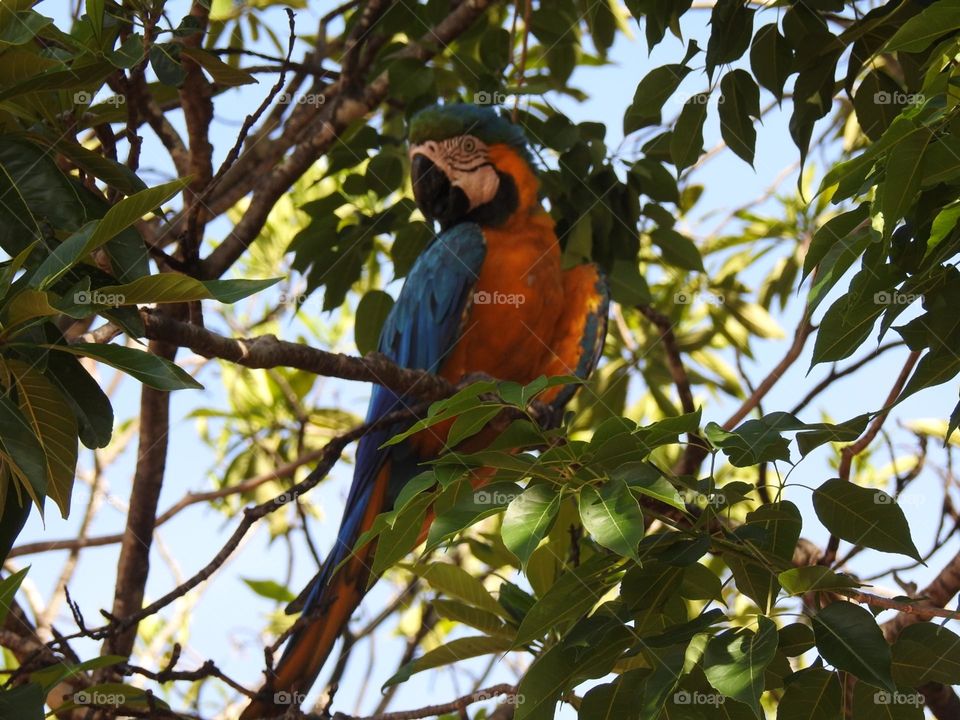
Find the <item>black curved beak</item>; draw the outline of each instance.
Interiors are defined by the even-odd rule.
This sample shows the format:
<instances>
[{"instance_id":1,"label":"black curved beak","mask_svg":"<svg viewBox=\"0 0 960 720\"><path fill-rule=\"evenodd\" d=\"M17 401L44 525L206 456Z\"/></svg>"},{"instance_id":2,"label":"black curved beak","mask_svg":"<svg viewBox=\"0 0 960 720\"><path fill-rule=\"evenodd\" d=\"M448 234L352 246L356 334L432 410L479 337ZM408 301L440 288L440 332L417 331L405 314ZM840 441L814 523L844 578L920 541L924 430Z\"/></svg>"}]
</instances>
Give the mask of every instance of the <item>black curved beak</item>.
<instances>
[{"instance_id":1,"label":"black curved beak","mask_svg":"<svg viewBox=\"0 0 960 720\"><path fill-rule=\"evenodd\" d=\"M412 158L411 167L412 184L416 203L427 218L439 222L443 229L447 228L463 217L469 210L469 203L465 194L460 188L452 186L448 177L431 159L422 154L417 154Z\"/></svg>"}]
</instances>

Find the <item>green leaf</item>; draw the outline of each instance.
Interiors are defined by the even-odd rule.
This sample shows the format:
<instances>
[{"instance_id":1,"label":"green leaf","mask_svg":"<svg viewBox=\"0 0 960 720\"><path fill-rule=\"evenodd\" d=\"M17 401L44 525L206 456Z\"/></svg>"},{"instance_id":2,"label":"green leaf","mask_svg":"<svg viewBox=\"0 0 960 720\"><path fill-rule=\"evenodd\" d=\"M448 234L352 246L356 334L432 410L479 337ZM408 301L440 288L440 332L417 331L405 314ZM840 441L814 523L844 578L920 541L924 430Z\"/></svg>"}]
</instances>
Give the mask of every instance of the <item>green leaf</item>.
<instances>
[{"instance_id":1,"label":"green leaf","mask_svg":"<svg viewBox=\"0 0 960 720\"><path fill-rule=\"evenodd\" d=\"M450 428L446 442L448 447L453 448L463 441L484 429L490 421L500 413L502 409L498 406L482 406L459 414Z\"/></svg>"},{"instance_id":2,"label":"green leaf","mask_svg":"<svg viewBox=\"0 0 960 720\"><path fill-rule=\"evenodd\" d=\"M620 581L622 572L618 558L606 555L596 555L560 576L543 597L528 611L521 624L513 646L520 647L540 638L553 628L563 631L590 610L606 592Z\"/></svg>"},{"instance_id":3,"label":"green leaf","mask_svg":"<svg viewBox=\"0 0 960 720\"><path fill-rule=\"evenodd\" d=\"M802 517L797 506L787 500L763 505L746 515L746 523L735 531L736 536L754 556L752 560L733 556L726 558L739 590L749 597L763 610L771 611L781 586L775 572L789 566L802 528Z\"/></svg>"},{"instance_id":4,"label":"green leaf","mask_svg":"<svg viewBox=\"0 0 960 720\"><path fill-rule=\"evenodd\" d=\"M623 125L624 136L643 127L659 123L661 110L665 102L676 90L686 75L690 72L690 68L679 64L670 64L653 69L641 80L637 86L632 103L624 114Z\"/></svg>"},{"instance_id":5,"label":"green leaf","mask_svg":"<svg viewBox=\"0 0 960 720\"><path fill-rule=\"evenodd\" d=\"M182 189L189 182L189 178L177 180L147 189L125 198L109 209L102 219L88 223L57 247L34 272L30 282L31 286L44 289L50 286L70 268L91 252L103 245L146 214L152 211Z\"/></svg>"},{"instance_id":6,"label":"green leaf","mask_svg":"<svg viewBox=\"0 0 960 720\"><path fill-rule=\"evenodd\" d=\"M517 497L521 491L517 485L511 482L495 482L475 491L466 478L462 478L458 482L452 483L438 501L437 516L431 525L424 552L429 552L447 539L487 517L501 512L513 498ZM448 507L443 503L451 499L453 503ZM457 472L455 464L448 469Z\"/></svg>"},{"instance_id":7,"label":"green leaf","mask_svg":"<svg viewBox=\"0 0 960 720\"><path fill-rule=\"evenodd\" d=\"M101 180L126 195L132 195L147 188L142 180L126 166L100 154L90 150L75 142L64 139L53 143L53 147L60 153L66 156L75 164L89 174ZM46 146L49 142L46 137L30 135L30 140L35 139Z\"/></svg>"},{"instance_id":8,"label":"green leaf","mask_svg":"<svg viewBox=\"0 0 960 720\"><path fill-rule=\"evenodd\" d=\"M778 651L788 657L796 657L803 654L815 645L815 640L812 628L807 624L796 622L779 628L778 632L779 638Z\"/></svg>"},{"instance_id":9,"label":"green leaf","mask_svg":"<svg viewBox=\"0 0 960 720\"><path fill-rule=\"evenodd\" d=\"M610 672L616 660L630 644L632 637L620 621L607 616L585 618L574 628L563 642L554 645L539 655L524 675L518 687L517 697L523 697L523 702L517 704L514 720L551 720L555 717L556 703L565 692L580 681L604 676Z\"/></svg>"},{"instance_id":10,"label":"green leaf","mask_svg":"<svg viewBox=\"0 0 960 720\"><path fill-rule=\"evenodd\" d=\"M786 689L778 704L776 720L834 720L843 716L841 701L841 688L837 673L818 668L808 668L797 673L787 681Z\"/></svg>"},{"instance_id":11,"label":"green leaf","mask_svg":"<svg viewBox=\"0 0 960 720\"><path fill-rule=\"evenodd\" d=\"M940 339L940 346L932 349L921 358L907 383L897 400L899 402L920 390L942 384L954 378L960 371L960 358L954 351L952 345L944 345Z\"/></svg>"},{"instance_id":12,"label":"green leaf","mask_svg":"<svg viewBox=\"0 0 960 720\"><path fill-rule=\"evenodd\" d=\"M500 615L504 615L504 610L490 594L478 579L460 567L449 563L436 562L428 565L417 565L407 568L425 581L434 589L479 608Z\"/></svg>"},{"instance_id":13,"label":"green leaf","mask_svg":"<svg viewBox=\"0 0 960 720\"><path fill-rule=\"evenodd\" d=\"M648 234L654 244L659 247L666 263L683 269L699 272L705 272L700 252L692 239L670 228L657 227Z\"/></svg>"},{"instance_id":14,"label":"green leaf","mask_svg":"<svg viewBox=\"0 0 960 720\"><path fill-rule=\"evenodd\" d=\"M0 512L0 560L5 561L16 539L24 527L33 505L30 498L21 488L20 482L15 478L9 464L5 464L0 469L0 499L2 499L2 512Z\"/></svg>"},{"instance_id":15,"label":"green leaf","mask_svg":"<svg viewBox=\"0 0 960 720\"><path fill-rule=\"evenodd\" d=\"M746 421L731 431L727 431L713 421L704 427L704 434L713 446L720 448L735 467L745 467L758 464L762 462L779 460L790 461L789 443L779 432L795 429L799 422L787 413L772 413L762 418Z\"/></svg>"},{"instance_id":16,"label":"green leaf","mask_svg":"<svg viewBox=\"0 0 960 720\"><path fill-rule=\"evenodd\" d=\"M397 444L427 428L447 421L452 417L462 414L468 411L490 410L482 406L482 401L478 396L496 391L496 383L491 381L481 381L473 383L459 391L449 398L433 403L428 411L427 417L420 420L403 432L399 433L383 443L382 447L389 447ZM464 421L464 427L474 422L472 421ZM450 439L448 434L448 444L450 444Z\"/></svg>"},{"instance_id":17,"label":"green leaf","mask_svg":"<svg viewBox=\"0 0 960 720\"><path fill-rule=\"evenodd\" d=\"M611 473L609 477L624 481L632 491L642 494L686 512L686 505L677 490L660 472L656 467L645 461L634 461L620 466Z\"/></svg>"},{"instance_id":18,"label":"green leaf","mask_svg":"<svg viewBox=\"0 0 960 720\"><path fill-rule=\"evenodd\" d=\"M82 65L77 61L68 69L53 69L37 74L0 91L0 101L8 100L25 94L51 90L71 90L84 89L94 86L99 86L107 76L114 72L115 68L110 63L103 61L96 61L88 64Z\"/></svg>"},{"instance_id":19,"label":"green leaf","mask_svg":"<svg viewBox=\"0 0 960 720\"><path fill-rule=\"evenodd\" d=\"M779 581L785 591L791 595L799 595L813 591L836 591L860 587L861 584L849 576L835 573L828 568L821 566L802 566L782 572L778 575Z\"/></svg>"},{"instance_id":20,"label":"green leaf","mask_svg":"<svg viewBox=\"0 0 960 720\"><path fill-rule=\"evenodd\" d=\"M802 279L806 279L817 265L821 262L834 245L851 234L857 227L866 223L869 216L869 204L863 203L853 210L834 216L816 230L811 240L810 245L804 260Z\"/></svg>"},{"instance_id":21,"label":"green leaf","mask_svg":"<svg viewBox=\"0 0 960 720\"><path fill-rule=\"evenodd\" d=\"M645 684L636 677L637 671L632 671L621 675L611 682L596 686L590 689L584 696L578 712L578 717L582 720L628 720L636 716L643 694Z\"/></svg>"},{"instance_id":22,"label":"green leaf","mask_svg":"<svg viewBox=\"0 0 960 720\"><path fill-rule=\"evenodd\" d=\"M0 32L0 46L21 45L28 42L34 38L38 32L53 22L52 18L44 16L32 10L22 10L12 13L12 7L8 5L8 12L5 25Z\"/></svg>"},{"instance_id":23,"label":"green leaf","mask_svg":"<svg viewBox=\"0 0 960 720\"><path fill-rule=\"evenodd\" d=\"M694 562L685 567L679 591L682 597L693 600L722 600L722 586L721 581L717 574L704 565L698 562Z\"/></svg>"},{"instance_id":24,"label":"green leaf","mask_svg":"<svg viewBox=\"0 0 960 720\"><path fill-rule=\"evenodd\" d=\"M887 158L884 182L878 189L879 206L883 216L883 235L888 238L892 233L898 220L904 216L913 204L921 188L923 157L928 146L934 136L928 128L919 128L894 145Z\"/></svg>"},{"instance_id":25,"label":"green leaf","mask_svg":"<svg viewBox=\"0 0 960 720\"><path fill-rule=\"evenodd\" d=\"M240 578L253 592L262 597L284 603L289 603L296 599L296 595L286 587L273 580L257 580L246 578Z\"/></svg>"},{"instance_id":26,"label":"green leaf","mask_svg":"<svg viewBox=\"0 0 960 720\"><path fill-rule=\"evenodd\" d=\"M776 23L770 23L761 27L754 36L750 53L750 65L757 82L763 87L771 92L778 100L782 100L784 85L792 70L793 56L790 44L780 32Z\"/></svg>"},{"instance_id":27,"label":"green leaf","mask_svg":"<svg viewBox=\"0 0 960 720\"><path fill-rule=\"evenodd\" d=\"M851 720L924 720L926 716L924 710L925 699L923 693L915 691L891 693L885 690L878 690L872 685L865 683L855 683L848 705L852 705Z\"/></svg>"},{"instance_id":28,"label":"green leaf","mask_svg":"<svg viewBox=\"0 0 960 720\"><path fill-rule=\"evenodd\" d=\"M960 138L948 135L936 139L924 157L921 174L922 178L921 182L924 188L930 187L939 183L953 181L960 173Z\"/></svg>"},{"instance_id":29,"label":"green leaf","mask_svg":"<svg viewBox=\"0 0 960 720\"><path fill-rule=\"evenodd\" d=\"M807 302L808 311L812 313L846 272L861 255L873 239L879 238L879 234L869 226L864 226L842 238L829 249L819 265L819 271L808 295Z\"/></svg>"},{"instance_id":30,"label":"green leaf","mask_svg":"<svg viewBox=\"0 0 960 720\"><path fill-rule=\"evenodd\" d=\"M505 545L518 558L525 569L533 552L550 529L559 509L561 497L550 484L535 484L526 488L523 493L511 501L505 512L501 529L501 535Z\"/></svg>"},{"instance_id":31,"label":"green leaf","mask_svg":"<svg viewBox=\"0 0 960 720\"><path fill-rule=\"evenodd\" d=\"M903 687L919 687L927 683L935 682L950 685L960 684L960 637L948 628L928 622L919 622L905 626L898 636L892 650L892 663L893 677L897 685Z\"/></svg>"},{"instance_id":32,"label":"green leaf","mask_svg":"<svg viewBox=\"0 0 960 720\"><path fill-rule=\"evenodd\" d=\"M796 439L801 455L805 456L814 449L828 442L851 442L855 440L863 433L872 415L866 413L839 424L821 423L809 425L807 431L797 433Z\"/></svg>"},{"instance_id":33,"label":"green leaf","mask_svg":"<svg viewBox=\"0 0 960 720\"><path fill-rule=\"evenodd\" d=\"M848 671L860 679L895 693L896 688L891 675L891 650L872 614L864 608L849 602L837 601L820 610L813 618L813 626L818 650L825 660L838 669Z\"/></svg>"},{"instance_id":34,"label":"green leaf","mask_svg":"<svg viewBox=\"0 0 960 720\"><path fill-rule=\"evenodd\" d=\"M33 683L29 683L6 690L0 691L0 717L9 718L15 718L19 720L43 720L45 716L44 707L44 696L41 687Z\"/></svg>"},{"instance_id":35,"label":"green leaf","mask_svg":"<svg viewBox=\"0 0 960 720\"><path fill-rule=\"evenodd\" d=\"M7 576L0 581L0 626L4 623L9 612L12 606L13 600L31 566L28 566L18 571Z\"/></svg>"},{"instance_id":36,"label":"green leaf","mask_svg":"<svg viewBox=\"0 0 960 720\"><path fill-rule=\"evenodd\" d=\"M421 61L413 58L393 60L389 65L388 72L391 96L403 101L412 101L422 96L435 93L436 75L432 67L424 65Z\"/></svg>"},{"instance_id":37,"label":"green leaf","mask_svg":"<svg viewBox=\"0 0 960 720\"><path fill-rule=\"evenodd\" d=\"M870 140L878 140L904 108L908 107L908 96L902 90L899 84L887 73L881 70L872 70L863 77L853 98L853 104L858 124Z\"/></svg>"},{"instance_id":38,"label":"green leaf","mask_svg":"<svg viewBox=\"0 0 960 720\"><path fill-rule=\"evenodd\" d=\"M380 532L376 545L368 585L373 583L385 570L391 567L406 555L416 546L423 529L427 508L433 499L428 493L418 496L397 512L396 516ZM431 533L440 525L440 518L436 518L430 529ZM428 538L428 545L433 546L432 538Z\"/></svg>"},{"instance_id":39,"label":"green leaf","mask_svg":"<svg viewBox=\"0 0 960 720\"><path fill-rule=\"evenodd\" d=\"M202 385L183 370L173 363L165 359L147 352L116 345L89 343L77 343L68 346L60 345L44 345L50 349L92 358L124 372L145 384L156 389L169 391L189 388L202 389Z\"/></svg>"},{"instance_id":40,"label":"green leaf","mask_svg":"<svg viewBox=\"0 0 960 720\"><path fill-rule=\"evenodd\" d=\"M72 411L78 422L79 439L87 448L106 447L112 436L114 415L110 401L98 384L85 369L77 358L70 354L46 351L37 358L47 365L45 377L56 385L71 406Z\"/></svg>"},{"instance_id":41,"label":"green leaf","mask_svg":"<svg viewBox=\"0 0 960 720\"><path fill-rule=\"evenodd\" d=\"M354 332L355 340L359 353L363 355L377 350L381 329L394 304L394 299L386 292L379 290L371 290L364 294L357 306Z\"/></svg>"},{"instance_id":42,"label":"green leaf","mask_svg":"<svg viewBox=\"0 0 960 720\"><path fill-rule=\"evenodd\" d=\"M180 61L180 56L184 45L180 43L156 43L151 46L149 53L150 64L162 84L173 87L180 87L186 78L186 73Z\"/></svg>"},{"instance_id":43,"label":"green leaf","mask_svg":"<svg viewBox=\"0 0 960 720\"><path fill-rule=\"evenodd\" d=\"M435 599L431 604L433 608L440 617L456 622L464 624L479 630L489 635L509 635L512 640L514 630L503 623L501 619L494 614L455 600Z\"/></svg>"},{"instance_id":44,"label":"green leaf","mask_svg":"<svg viewBox=\"0 0 960 720\"><path fill-rule=\"evenodd\" d=\"M676 122L670 142L670 154L672 163L676 166L678 175L686 168L695 164L703 149L703 128L707 114L707 104L709 100L709 94L695 94L686 101Z\"/></svg>"},{"instance_id":45,"label":"green leaf","mask_svg":"<svg viewBox=\"0 0 960 720\"><path fill-rule=\"evenodd\" d=\"M30 681L41 685L45 696L58 685L69 678L81 676L86 671L109 667L124 662L125 658L117 655L104 655L87 660L80 663L66 663L62 662L30 674Z\"/></svg>"},{"instance_id":46,"label":"green leaf","mask_svg":"<svg viewBox=\"0 0 960 720\"><path fill-rule=\"evenodd\" d=\"M817 515L828 531L855 545L860 545L885 552L900 553L921 561L921 557L910 535L910 529L902 511L891 497L881 490L871 490L838 478L827 481L813 492L813 504Z\"/></svg>"},{"instance_id":47,"label":"green leaf","mask_svg":"<svg viewBox=\"0 0 960 720\"><path fill-rule=\"evenodd\" d=\"M47 492L48 482L46 459L43 448L33 429L20 410L12 401L10 393L5 393L0 396L0 427L4 428L0 436L0 450L7 460L12 464L15 471L25 482L25 488L38 508L42 509L42 501Z\"/></svg>"},{"instance_id":48,"label":"green leaf","mask_svg":"<svg viewBox=\"0 0 960 720\"><path fill-rule=\"evenodd\" d=\"M586 486L581 490L579 508L584 527L591 535L596 542L624 557L628 557L638 560L637 549L645 531L643 514L636 499L622 480L611 479L598 490L592 486Z\"/></svg>"},{"instance_id":49,"label":"green leaf","mask_svg":"<svg viewBox=\"0 0 960 720\"><path fill-rule=\"evenodd\" d=\"M28 321L59 314L60 310L50 304L50 297L48 293L29 288L25 288L14 295L3 309L4 323L8 330Z\"/></svg>"},{"instance_id":50,"label":"green leaf","mask_svg":"<svg viewBox=\"0 0 960 720\"><path fill-rule=\"evenodd\" d=\"M225 63L215 55L200 48L182 45L180 51L182 56L189 57L209 73L214 82L221 86L232 87L258 82L255 77L245 70Z\"/></svg>"},{"instance_id":51,"label":"green leaf","mask_svg":"<svg viewBox=\"0 0 960 720\"><path fill-rule=\"evenodd\" d=\"M954 30L960 28L960 0L939 0L905 22L888 42L883 50L887 52L899 51L912 53L924 50L935 40Z\"/></svg>"},{"instance_id":52,"label":"green leaf","mask_svg":"<svg viewBox=\"0 0 960 720\"><path fill-rule=\"evenodd\" d=\"M760 119L759 89L749 74L742 69L735 69L725 74L720 84L722 94L718 108L720 120L721 136L729 148L742 159L753 167L756 141L756 132L751 118Z\"/></svg>"},{"instance_id":53,"label":"green leaf","mask_svg":"<svg viewBox=\"0 0 960 720\"><path fill-rule=\"evenodd\" d=\"M704 671L712 686L725 696L735 699L750 706L758 718L762 717L759 699L764 687L764 672L776 653L778 640L776 624L764 616L759 616L757 633L745 628L724 631L709 641L703 659Z\"/></svg>"},{"instance_id":54,"label":"green leaf","mask_svg":"<svg viewBox=\"0 0 960 720\"><path fill-rule=\"evenodd\" d=\"M136 33L131 33L117 49L107 54L107 59L116 67L122 69L131 69L144 59L144 39L142 34Z\"/></svg>"},{"instance_id":55,"label":"green leaf","mask_svg":"<svg viewBox=\"0 0 960 720\"><path fill-rule=\"evenodd\" d=\"M710 19L711 31L707 46L705 62L708 77L712 78L713 71L717 66L737 60L746 51L750 44L755 10L739 0L718 0L713 6Z\"/></svg>"},{"instance_id":56,"label":"green leaf","mask_svg":"<svg viewBox=\"0 0 960 720\"><path fill-rule=\"evenodd\" d=\"M78 455L77 422L71 409L56 386L42 374L25 363L9 359L8 365L18 390L18 399L21 410L43 448L48 480L47 493L58 506L64 518L68 517Z\"/></svg>"},{"instance_id":57,"label":"green leaf","mask_svg":"<svg viewBox=\"0 0 960 720\"><path fill-rule=\"evenodd\" d=\"M507 651L511 644L509 637L499 636L494 637L482 636L473 636L453 640L429 651L419 658L403 666L389 679L383 684L385 688L404 682L415 673L434 668L441 667L466 659Z\"/></svg>"},{"instance_id":58,"label":"green leaf","mask_svg":"<svg viewBox=\"0 0 960 720\"><path fill-rule=\"evenodd\" d=\"M630 613L635 615L635 629L637 633L644 636L662 629L661 617L672 609L682 605L679 594L684 573L684 568L657 561L646 560L642 566L631 567L625 574L621 583L620 594L625 607ZM682 616L676 620L686 619L686 612L683 608Z\"/></svg>"}]
</instances>

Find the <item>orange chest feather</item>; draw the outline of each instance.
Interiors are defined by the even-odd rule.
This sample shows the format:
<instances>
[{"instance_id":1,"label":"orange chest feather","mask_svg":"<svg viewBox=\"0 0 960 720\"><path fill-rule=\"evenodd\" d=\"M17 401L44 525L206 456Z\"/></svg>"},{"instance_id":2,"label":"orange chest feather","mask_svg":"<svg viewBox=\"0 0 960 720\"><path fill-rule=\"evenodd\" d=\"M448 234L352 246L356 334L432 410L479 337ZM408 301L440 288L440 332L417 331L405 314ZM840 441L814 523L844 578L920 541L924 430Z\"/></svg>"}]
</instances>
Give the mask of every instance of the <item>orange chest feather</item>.
<instances>
[{"instance_id":1,"label":"orange chest feather","mask_svg":"<svg viewBox=\"0 0 960 720\"><path fill-rule=\"evenodd\" d=\"M465 318L461 337L441 369L441 375L454 382L471 373L485 373L498 378L527 382L539 376L549 362L553 335L563 304L563 288L559 249L550 219L544 214L536 214L495 229L484 229L487 254L476 284L472 301Z\"/></svg>"}]
</instances>

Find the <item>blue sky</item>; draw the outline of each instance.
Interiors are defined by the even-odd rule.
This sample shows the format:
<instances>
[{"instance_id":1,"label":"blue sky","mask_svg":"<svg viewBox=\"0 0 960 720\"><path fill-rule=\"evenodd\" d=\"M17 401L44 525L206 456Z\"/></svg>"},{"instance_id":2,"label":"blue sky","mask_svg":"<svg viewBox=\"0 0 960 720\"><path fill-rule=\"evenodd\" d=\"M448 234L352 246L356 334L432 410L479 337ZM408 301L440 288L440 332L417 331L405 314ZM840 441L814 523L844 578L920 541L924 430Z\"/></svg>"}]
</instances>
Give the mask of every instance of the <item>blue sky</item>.
<instances>
[{"instance_id":1,"label":"blue sky","mask_svg":"<svg viewBox=\"0 0 960 720\"><path fill-rule=\"evenodd\" d=\"M255 685L263 662L259 633L273 605L252 593L239 578L284 579L288 560L285 544L270 541L262 523L234 556L206 585L202 600L190 613L191 622L182 667L193 667L205 658L213 658L222 670L244 683ZM758 128L755 170L728 152L710 161L694 176L706 189L686 228L694 234L712 229L725 209L742 205L761 194L777 174L797 160L797 150L788 139L787 114L774 109ZM615 148L622 138L620 120L638 81L649 69L681 57L686 43L670 37L649 56L642 33L633 23L634 40L618 37L608 66L578 69L571 83L591 95L582 104L564 96L550 96L552 102L575 121L590 120L608 123L608 145ZM181 391L172 396L170 455L160 508L169 507L187 492L210 489L214 455L197 437L197 425L186 416L197 407L225 407L225 393L213 364L200 375L206 391ZM207 563L238 522L200 504L183 512L157 532L186 578ZM802 420L817 421L822 408L839 421L880 407L907 354L897 349L883 356L858 375L834 386L800 416ZM90 621L111 604L117 546L85 549L70 590ZM828 450L821 448L795 469L785 497L797 503L804 515L804 536L823 545L827 535L813 514L809 490L832 476ZM916 395L895 409L886 425L900 455L912 447L909 434L897 425L902 419L947 417L958 399L954 383ZM217 103L213 134L216 162L225 156L243 118L265 95L273 79L262 75L260 84L230 91L229 100ZM938 478L926 471L905 494L903 505L921 553L930 545L941 494ZM342 462L329 479L309 494L310 502L323 509L324 520L312 523L312 534L323 550L331 545L350 478L350 466ZM813 342L763 402L767 410L788 408L829 370L821 366L807 374ZM402 688L392 708L401 709L453 698L450 673L417 677ZM746 362L751 378L761 378L783 356L799 317L799 301L778 319L787 339L757 343L755 360ZM378 688L393 671L404 641L382 632L377 640L377 662L360 711L369 711L377 704ZM361 384L330 380L314 399L320 407L342 402L345 408L362 414L369 389ZM36 514L31 518L20 542L76 536L80 512L65 522L50 510L44 528ZM333 708L351 713L366 676L364 647L355 655ZM46 595L57 579L65 552L18 559L18 563L32 562L30 580ZM108 473L111 497L128 498L136 447L135 441ZM154 547L147 598L154 599L178 583ZM114 399L118 420L130 419L138 413L139 385L125 379ZM169 158L150 132L146 130L142 164L172 176ZM664 110L665 120L680 111L681 97L707 88L706 76L693 72ZM122 531L124 513L108 506L98 516L90 535ZM954 540L927 567L904 574L922 587L958 547ZM683 28L706 47L708 12L692 10L684 19ZM294 591L316 571L298 536L293 587ZM901 561L865 551L852 566L863 575ZM723 422L735 406L733 402L704 397L704 420ZM363 617L372 617L395 589L381 582L364 603ZM313 9L297 11L297 27L301 33L312 33L326 4L314 4ZM55 17L63 28L66 3L46 0L37 9ZM714 104L706 126L706 148L712 147L720 138ZM222 219L210 225L207 238L217 242L230 228ZM73 507L83 509L87 499L87 488L77 483ZM489 682L510 681L514 677L502 662ZM281 12L271 10L268 16L274 28L286 28ZM782 193L792 193L796 185L795 172L781 184ZM221 705L218 696L209 692L207 716ZM757 25L775 20L774 10L758 13ZM285 327L291 339L304 329L298 322ZM96 652L93 644L76 644L82 655ZM84 449L80 464L89 468L92 454ZM883 580L877 591L884 594L896 586ZM262 298L253 298L244 308L264 303ZM60 626L70 626L69 617L61 613ZM317 323L331 322L331 317L317 314ZM354 353L350 345L337 349Z\"/></svg>"}]
</instances>

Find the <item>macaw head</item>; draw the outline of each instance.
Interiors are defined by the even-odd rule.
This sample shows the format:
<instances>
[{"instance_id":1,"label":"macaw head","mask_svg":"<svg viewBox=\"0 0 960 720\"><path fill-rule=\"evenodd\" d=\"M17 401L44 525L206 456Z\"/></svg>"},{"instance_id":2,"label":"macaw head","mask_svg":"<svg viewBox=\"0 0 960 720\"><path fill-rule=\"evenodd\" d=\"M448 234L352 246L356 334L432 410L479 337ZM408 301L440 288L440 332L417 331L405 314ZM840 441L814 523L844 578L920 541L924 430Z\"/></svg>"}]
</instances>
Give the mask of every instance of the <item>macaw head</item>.
<instances>
[{"instance_id":1,"label":"macaw head","mask_svg":"<svg viewBox=\"0 0 960 720\"><path fill-rule=\"evenodd\" d=\"M461 222L474 222L486 226L500 226L517 211L529 211L537 206L537 180L526 138L520 128L491 108L467 104L430 106L416 114L410 124L410 153L413 191L418 206L427 218L438 222L443 229Z\"/></svg>"}]
</instances>

